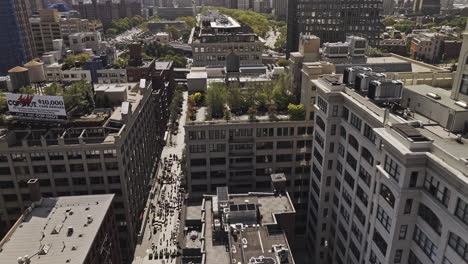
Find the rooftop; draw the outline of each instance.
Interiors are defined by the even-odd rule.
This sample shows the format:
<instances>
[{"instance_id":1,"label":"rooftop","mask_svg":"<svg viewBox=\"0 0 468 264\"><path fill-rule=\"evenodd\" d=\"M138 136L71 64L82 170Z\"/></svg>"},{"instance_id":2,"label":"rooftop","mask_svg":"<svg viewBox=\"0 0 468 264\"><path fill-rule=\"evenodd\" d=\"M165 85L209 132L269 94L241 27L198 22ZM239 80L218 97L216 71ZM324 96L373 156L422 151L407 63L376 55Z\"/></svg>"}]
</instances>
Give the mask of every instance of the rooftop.
<instances>
[{"instance_id":1,"label":"rooftop","mask_svg":"<svg viewBox=\"0 0 468 264\"><path fill-rule=\"evenodd\" d=\"M403 63L407 62L411 63L412 72L430 72L435 71L439 72L443 72L447 71L443 69L436 66L435 66L418 61L414 60L401 56L393 54L390 55L392 56L376 57L368 57L367 60L367 64L382 64L399 63Z\"/></svg>"},{"instance_id":2,"label":"rooftop","mask_svg":"<svg viewBox=\"0 0 468 264\"><path fill-rule=\"evenodd\" d=\"M51 198L44 198L33 208L28 209L10 231L11 233L4 238L0 244L0 262L5 263L18 263L18 258L27 255L31 258L31 264L77 263L83 263L98 232L114 197L114 194L100 195L74 196Z\"/></svg>"},{"instance_id":3,"label":"rooftop","mask_svg":"<svg viewBox=\"0 0 468 264\"><path fill-rule=\"evenodd\" d=\"M456 101L450 98L451 91L446 89L431 86L423 84L421 85L411 85L405 86L407 89L427 98L431 98L432 101L442 105L456 112L468 112L468 109L466 109L460 106L455 104ZM440 96L439 97L438 99L434 99L428 96L429 92L430 93Z\"/></svg>"}]
</instances>

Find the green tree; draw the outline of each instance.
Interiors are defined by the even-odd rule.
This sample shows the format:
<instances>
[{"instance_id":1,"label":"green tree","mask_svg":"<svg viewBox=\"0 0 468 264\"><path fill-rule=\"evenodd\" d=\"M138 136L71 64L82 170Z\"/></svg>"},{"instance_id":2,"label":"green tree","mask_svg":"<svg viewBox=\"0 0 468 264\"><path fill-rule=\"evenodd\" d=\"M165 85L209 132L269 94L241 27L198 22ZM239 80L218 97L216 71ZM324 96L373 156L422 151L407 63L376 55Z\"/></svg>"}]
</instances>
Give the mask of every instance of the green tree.
<instances>
[{"instance_id":1,"label":"green tree","mask_svg":"<svg viewBox=\"0 0 468 264\"><path fill-rule=\"evenodd\" d=\"M106 35L114 36L118 34L119 33L117 29L115 28L111 28L107 29L105 33L106 33Z\"/></svg>"},{"instance_id":2,"label":"green tree","mask_svg":"<svg viewBox=\"0 0 468 264\"><path fill-rule=\"evenodd\" d=\"M195 93L189 96L189 100L193 101L194 104L198 106L200 106L202 102L202 94L198 92L196 93Z\"/></svg>"},{"instance_id":3,"label":"green tree","mask_svg":"<svg viewBox=\"0 0 468 264\"><path fill-rule=\"evenodd\" d=\"M244 95L239 86L235 85L231 85L233 86L229 88L228 93L227 99L231 112L235 113L236 114L241 114L246 112L244 111L247 111L248 106Z\"/></svg>"},{"instance_id":4,"label":"green tree","mask_svg":"<svg viewBox=\"0 0 468 264\"><path fill-rule=\"evenodd\" d=\"M394 18L390 17L384 17L386 18L382 19L382 23L386 26L393 26L396 22Z\"/></svg>"},{"instance_id":5,"label":"green tree","mask_svg":"<svg viewBox=\"0 0 468 264\"><path fill-rule=\"evenodd\" d=\"M227 96L226 95L226 91L225 87L223 83L212 83L205 93L205 98L209 117L214 118L219 118L223 116L224 104L225 106Z\"/></svg>"},{"instance_id":6,"label":"green tree","mask_svg":"<svg viewBox=\"0 0 468 264\"><path fill-rule=\"evenodd\" d=\"M62 96L64 93L64 91L62 87L58 83L54 83L49 86L48 86L44 89L44 93L45 95L58 96Z\"/></svg>"},{"instance_id":7,"label":"green tree","mask_svg":"<svg viewBox=\"0 0 468 264\"><path fill-rule=\"evenodd\" d=\"M4 113L6 112L8 108L7 107L7 102L5 94L1 91L0 92L0 113Z\"/></svg>"},{"instance_id":8,"label":"green tree","mask_svg":"<svg viewBox=\"0 0 468 264\"><path fill-rule=\"evenodd\" d=\"M64 64L68 67L74 67L76 62L77 62L80 64L84 64L90 57L90 55L86 53L81 53L79 54L74 55L72 54L68 55L64 60Z\"/></svg>"},{"instance_id":9,"label":"green tree","mask_svg":"<svg viewBox=\"0 0 468 264\"><path fill-rule=\"evenodd\" d=\"M285 59L281 59L277 61L277 65L281 67L284 67L289 66L289 61Z\"/></svg>"},{"instance_id":10,"label":"green tree","mask_svg":"<svg viewBox=\"0 0 468 264\"><path fill-rule=\"evenodd\" d=\"M305 109L304 105L300 104L299 105L289 104L288 107L288 113L290 117L290 120L304 120L305 118Z\"/></svg>"},{"instance_id":11,"label":"green tree","mask_svg":"<svg viewBox=\"0 0 468 264\"><path fill-rule=\"evenodd\" d=\"M168 26L166 29L166 31L170 34L171 38L175 40L178 39L179 39L180 35L180 31L177 27L173 26Z\"/></svg>"},{"instance_id":12,"label":"green tree","mask_svg":"<svg viewBox=\"0 0 468 264\"><path fill-rule=\"evenodd\" d=\"M74 112L80 114L86 114L91 112L94 106L92 94L92 85L83 80L80 81L75 82L70 86L67 89L64 95L65 106L69 109L73 109Z\"/></svg>"},{"instance_id":13,"label":"green tree","mask_svg":"<svg viewBox=\"0 0 468 264\"><path fill-rule=\"evenodd\" d=\"M185 16L187 17L180 17L176 18L176 21L182 21L186 23L185 28L185 29L189 31L194 27L196 26L196 20L195 18L190 16Z\"/></svg>"},{"instance_id":14,"label":"green tree","mask_svg":"<svg viewBox=\"0 0 468 264\"><path fill-rule=\"evenodd\" d=\"M274 82L273 87L273 99L279 111L283 111L287 110L289 103L294 102L294 96L292 92L291 81L291 76L288 74L283 74Z\"/></svg>"},{"instance_id":15,"label":"green tree","mask_svg":"<svg viewBox=\"0 0 468 264\"><path fill-rule=\"evenodd\" d=\"M28 94L32 95L35 94L35 90L30 86L25 86L20 88L19 87L19 92L22 94Z\"/></svg>"}]
</instances>

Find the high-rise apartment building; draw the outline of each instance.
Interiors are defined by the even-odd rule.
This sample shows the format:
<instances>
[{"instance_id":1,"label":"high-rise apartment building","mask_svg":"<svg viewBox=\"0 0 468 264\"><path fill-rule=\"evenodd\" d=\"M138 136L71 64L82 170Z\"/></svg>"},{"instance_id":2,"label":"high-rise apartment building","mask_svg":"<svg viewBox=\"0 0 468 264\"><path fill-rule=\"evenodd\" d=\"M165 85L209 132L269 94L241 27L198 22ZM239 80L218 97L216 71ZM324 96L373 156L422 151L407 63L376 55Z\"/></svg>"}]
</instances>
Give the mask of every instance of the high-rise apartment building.
<instances>
[{"instance_id":1,"label":"high-rise apartment building","mask_svg":"<svg viewBox=\"0 0 468 264\"><path fill-rule=\"evenodd\" d=\"M126 1L115 2L113 1L102 1L92 0L91 3L81 0L75 2L77 3L72 7L79 12L82 18L92 20L100 20L103 25L106 29L111 26L112 21L127 17L131 18L132 17L137 15L141 15L141 1L132 2Z\"/></svg>"},{"instance_id":2,"label":"high-rise apartment building","mask_svg":"<svg viewBox=\"0 0 468 264\"><path fill-rule=\"evenodd\" d=\"M306 241L314 262L322 263L464 263L468 261L466 246L468 242L468 185L466 181L468 170L466 165L467 141L456 134L466 134L468 125L468 109L466 105L450 99L450 91L425 85L414 85L403 87L402 83L376 75L372 81L372 73L360 74L355 69L345 71L344 75L329 75L317 80L312 80L312 90L316 91L314 138L310 186L310 195Z\"/></svg>"},{"instance_id":3,"label":"high-rise apartment building","mask_svg":"<svg viewBox=\"0 0 468 264\"><path fill-rule=\"evenodd\" d=\"M463 40L462 46L460 52L458 63L457 71L454 78L451 97L456 100L463 100L464 102L468 102L468 69L467 65L468 59L468 23L465 30L462 34Z\"/></svg>"},{"instance_id":4,"label":"high-rise apartment building","mask_svg":"<svg viewBox=\"0 0 468 264\"><path fill-rule=\"evenodd\" d=\"M322 43L344 41L347 34L362 36L368 39L370 46L378 46L380 35L383 31L384 27L380 20L380 15L382 7L382 0L360 0L350 1L328 0L293 0L290 6L298 6L288 10L288 29L290 33L288 36L288 51L297 51L298 39L300 33L317 35L322 41ZM293 15L297 12L296 16Z\"/></svg>"},{"instance_id":5,"label":"high-rise apartment building","mask_svg":"<svg viewBox=\"0 0 468 264\"><path fill-rule=\"evenodd\" d=\"M283 20L287 18L289 0L273 0L272 3L273 14L278 18L283 19Z\"/></svg>"},{"instance_id":6,"label":"high-rise apartment building","mask_svg":"<svg viewBox=\"0 0 468 264\"><path fill-rule=\"evenodd\" d=\"M2 62L0 65L0 74L2 75L6 74L9 69L18 65L21 65L32 59L36 56L36 52L29 22L28 14L25 0L6 0L0 2L0 24L4 26L0 33L0 61Z\"/></svg>"},{"instance_id":7,"label":"high-rise apartment building","mask_svg":"<svg viewBox=\"0 0 468 264\"><path fill-rule=\"evenodd\" d=\"M415 0L413 3L413 12L416 13L424 15L433 15L440 14L441 4L441 0Z\"/></svg>"},{"instance_id":8,"label":"high-rise apartment building","mask_svg":"<svg viewBox=\"0 0 468 264\"><path fill-rule=\"evenodd\" d=\"M150 70L146 82L127 84L108 92L113 94L117 106L112 109L96 109L98 117L86 119L87 126L68 128L57 126L38 128L30 129L19 126L12 126L3 130L0 139L0 218L3 231L14 224L23 211L30 203L26 182L33 176L39 180L43 197L115 193L114 206L119 233L120 247L124 257L130 257L136 243L136 235L140 227L140 216L143 211L149 190L151 175L163 146L163 140L169 113L168 108L175 87L172 62L155 62Z\"/></svg>"},{"instance_id":9,"label":"high-rise apartment building","mask_svg":"<svg viewBox=\"0 0 468 264\"><path fill-rule=\"evenodd\" d=\"M69 44L69 35L81 32L87 32L91 30L90 23L88 19L70 18L71 19L61 18L57 9L44 9L40 11L39 19L38 17L30 18L31 27L36 49L38 54L42 54L46 52L54 50L53 40L60 39L67 45Z\"/></svg>"}]
</instances>

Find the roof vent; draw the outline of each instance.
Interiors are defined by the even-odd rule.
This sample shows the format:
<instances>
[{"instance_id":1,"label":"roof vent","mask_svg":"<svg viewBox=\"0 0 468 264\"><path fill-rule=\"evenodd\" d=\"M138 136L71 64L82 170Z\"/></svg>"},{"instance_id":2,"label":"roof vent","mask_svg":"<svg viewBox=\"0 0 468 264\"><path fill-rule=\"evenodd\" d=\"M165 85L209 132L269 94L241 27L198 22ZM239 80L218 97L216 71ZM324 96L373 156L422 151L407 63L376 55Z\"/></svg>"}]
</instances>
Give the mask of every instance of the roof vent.
<instances>
[{"instance_id":1,"label":"roof vent","mask_svg":"<svg viewBox=\"0 0 468 264\"><path fill-rule=\"evenodd\" d=\"M55 226L51 232L51 234L59 234L59 233L63 226L62 224L59 224Z\"/></svg>"},{"instance_id":2,"label":"roof vent","mask_svg":"<svg viewBox=\"0 0 468 264\"><path fill-rule=\"evenodd\" d=\"M46 245L42 245L39 250L38 255L46 255L51 247L51 244L44 244Z\"/></svg>"},{"instance_id":3,"label":"roof vent","mask_svg":"<svg viewBox=\"0 0 468 264\"><path fill-rule=\"evenodd\" d=\"M429 92L429 93L426 94L427 96L431 98L436 100L440 100L441 98L441 96L437 94Z\"/></svg>"},{"instance_id":4,"label":"roof vent","mask_svg":"<svg viewBox=\"0 0 468 264\"><path fill-rule=\"evenodd\" d=\"M77 246L75 245L73 245L71 249L72 251L76 251L77 250Z\"/></svg>"},{"instance_id":5,"label":"roof vent","mask_svg":"<svg viewBox=\"0 0 468 264\"><path fill-rule=\"evenodd\" d=\"M71 236L73 234L74 230L72 226L69 226L67 229L67 236Z\"/></svg>"},{"instance_id":6,"label":"roof vent","mask_svg":"<svg viewBox=\"0 0 468 264\"><path fill-rule=\"evenodd\" d=\"M91 215L88 215L87 218L87 224L89 224L93 222L93 219Z\"/></svg>"},{"instance_id":7,"label":"roof vent","mask_svg":"<svg viewBox=\"0 0 468 264\"><path fill-rule=\"evenodd\" d=\"M456 105L461 107L465 109L468 109L468 103L464 101L459 101L455 102Z\"/></svg>"}]
</instances>

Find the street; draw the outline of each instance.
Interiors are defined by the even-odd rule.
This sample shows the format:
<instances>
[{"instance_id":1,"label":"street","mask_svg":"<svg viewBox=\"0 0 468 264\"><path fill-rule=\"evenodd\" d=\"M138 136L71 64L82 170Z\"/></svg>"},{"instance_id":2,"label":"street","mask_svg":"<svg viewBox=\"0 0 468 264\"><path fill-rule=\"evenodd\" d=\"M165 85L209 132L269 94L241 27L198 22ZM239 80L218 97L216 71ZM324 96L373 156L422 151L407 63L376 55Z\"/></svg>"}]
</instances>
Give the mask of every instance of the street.
<instances>
[{"instance_id":1,"label":"street","mask_svg":"<svg viewBox=\"0 0 468 264\"><path fill-rule=\"evenodd\" d=\"M181 160L183 151L185 146L184 139L184 128L186 116L188 92L183 92L184 102L182 108L181 116L179 120L178 133L175 135L169 134L167 142L162 152L159 167L157 172L154 186L152 188L155 194L153 199L149 203L147 217L142 221L147 221L142 241L135 249L135 254L134 263L156 263L175 264L180 248L177 241L177 237L179 233L181 224L181 212L184 193L180 189L183 175L181 171Z\"/></svg>"}]
</instances>

